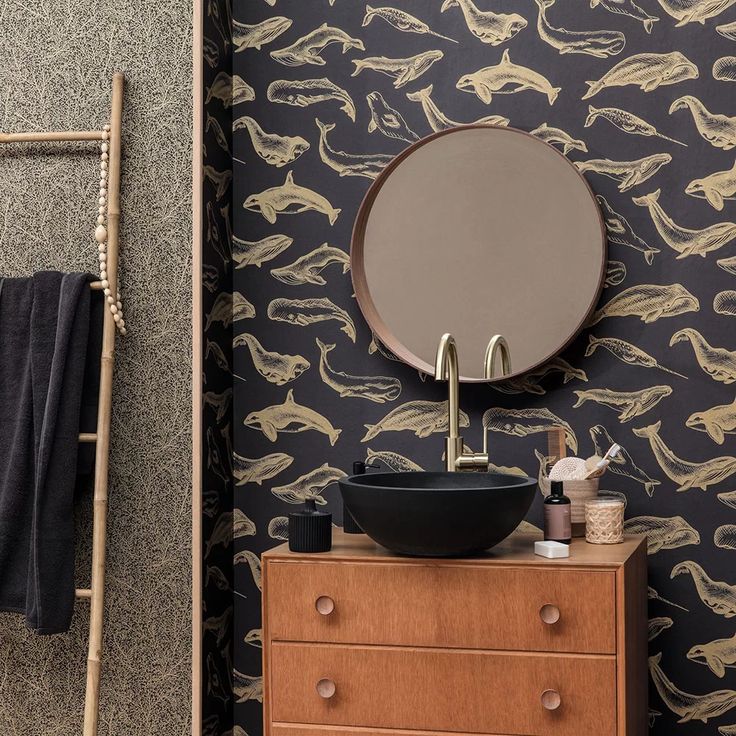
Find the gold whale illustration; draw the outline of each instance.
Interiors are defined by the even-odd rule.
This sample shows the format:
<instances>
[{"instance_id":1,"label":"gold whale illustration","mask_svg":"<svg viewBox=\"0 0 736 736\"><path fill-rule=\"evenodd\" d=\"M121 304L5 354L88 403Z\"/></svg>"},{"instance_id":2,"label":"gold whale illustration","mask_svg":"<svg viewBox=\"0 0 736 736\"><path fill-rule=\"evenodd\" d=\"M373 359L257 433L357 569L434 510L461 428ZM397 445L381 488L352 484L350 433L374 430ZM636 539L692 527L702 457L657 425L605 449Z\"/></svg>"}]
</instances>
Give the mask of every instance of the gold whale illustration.
<instances>
[{"instance_id":1,"label":"gold whale illustration","mask_svg":"<svg viewBox=\"0 0 736 736\"><path fill-rule=\"evenodd\" d=\"M588 81L589 89L581 99L587 99L597 94L605 88L635 85L645 92L650 92L662 85L670 85L691 79L697 79L699 75L697 66L680 52L675 51L667 53L642 53L633 55L619 62L607 72L598 81Z\"/></svg>"},{"instance_id":2,"label":"gold whale illustration","mask_svg":"<svg viewBox=\"0 0 736 736\"><path fill-rule=\"evenodd\" d=\"M341 330L355 343L356 335L355 324L347 312L336 305L327 298L292 299L278 298L270 302L267 309L267 314L270 319L277 321L289 322L299 326L305 326L329 320L335 320L343 323Z\"/></svg>"},{"instance_id":3,"label":"gold whale illustration","mask_svg":"<svg viewBox=\"0 0 736 736\"><path fill-rule=\"evenodd\" d=\"M615 296L603 307L594 313L590 321L589 326L595 325L603 319L609 317L639 316L644 323L652 323L663 317L670 317L679 315L689 312L698 312L700 307L697 298L680 284L664 285L643 284L630 287Z\"/></svg>"},{"instance_id":4,"label":"gold whale illustration","mask_svg":"<svg viewBox=\"0 0 736 736\"><path fill-rule=\"evenodd\" d=\"M736 56L725 56L717 59L713 64L712 71L713 78L720 81L732 82L736 82Z\"/></svg>"},{"instance_id":5,"label":"gold whale illustration","mask_svg":"<svg viewBox=\"0 0 736 736\"><path fill-rule=\"evenodd\" d=\"M736 491L732 491L728 492L724 492L717 494L717 497L720 502L733 509L736 510Z\"/></svg>"},{"instance_id":6,"label":"gold whale illustration","mask_svg":"<svg viewBox=\"0 0 736 736\"><path fill-rule=\"evenodd\" d=\"M253 101L255 98L255 91L243 78L238 75L233 75L232 80L232 105L238 105L242 103Z\"/></svg>"},{"instance_id":7,"label":"gold whale illustration","mask_svg":"<svg viewBox=\"0 0 736 736\"><path fill-rule=\"evenodd\" d=\"M691 342L697 362L704 371L715 380L726 384L730 384L736 381L736 353L723 348L713 348L698 331L692 328L684 328L673 335L670 341L670 347L680 342Z\"/></svg>"},{"instance_id":8,"label":"gold whale illustration","mask_svg":"<svg viewBox=\"0 0 736 736\"><path fill-rule=\"evenodd\" d=\"M736 0L658 0L659 3L663 10L678 21L675 27L680 27L692 22L697 22L703 25L707 19L717 16L733 4Z\"/></svg>"},{"instance_id":9,"label":"gold whale illustration","mask_svg":"<svg viewBox=\"0 0 736 736\"><path fill-rule=\"evenodd\" d=\"M592 159L575 162L576 168L582 173L594 172L615 180L619 182L618 187L619 191L624 192L642 183L652 177L664 166L672 161L671 155L666 153L651 154L646 157L632 161L615 161L608 159Z\"/></svg>"},{"instance_id":10,"label":"gold whale illustration","mask_svg":"<svg viewBox=\"0 0 736 736\"><path fill-rule=\"evenodd\" d=\"M585 358L594 354L598 347L602 347L608 351L615 357L621 361L629 365L647 368L655 368L677 376L686 379L688 378L682 374L660 365L655 358L633 344L618 338L596 338L591 334L589 337L589 344L586 349L585 354Z\"/></svg>"},{"instance_id":11,"label":"gold whale illustration","mask_svg":"<svg viewBox=\"0 0 736 736\"><path fill-rule=\"evenodd\" d=\"M241 509L235 508L232 517L232 525L233 539L238 539L247 536L254 536L256 533L256 528L255 524Z\"/></svg>"},{"instance_id":12,"label":"gold whale illustration","mask_svg":"<svg viewBox=\"0 0 736 736\"><path fill-rule=\"evenodd\" d=\"M205 331L207 331L213 322L220 322L227 328L232 322L239 321L243 319L250 319L256 316L255 308L241 293L237 292L230 294L226 292L221 292L216 299L211 310L207 316Z\"/></svg>"},{"instance_id":13,"label":"gold whale illustration","mask_svg":"<svg viewBox=\"0 0 736 736\"><path fill-rule=\"evenodd\" d=\"M626 449L618 443L621 448L618 455L611 460L608 469L612 473L629 478L643 485L648 496L652 497L656 486L660 485L660 481L653 479L640 468L636 464ZM602 424L591 427L589 433L594 445L596 454L602 457L606 450L614 444L614 440Z\"/></svg>"},{"instance_id":14,"label":"gold whale illustration","mask_svg":"<svg viewBox=\"0 0 736 736\"><path fill-rule=\"evenodd\" d=\"M705 491L709 485L716 484L736 473L736 458L730 456L716 457L699 463L687 461L677 457L663 441L659 435L661 420L654 424L632 430L636 436L648 439L653 453L664 473L673 481L679 484L676 492L686 491L693 487L697 487Z\"/></svg>"},{"instance_id":15,"label":"gold whale illustration","mask_svg":"<svg viewBox=\"0 0 736 736\"><path fill-rule=\"evenodd\" d=\"M721 446L725 442L725 434L736 434L736 399L730 404L715 406L704 411L691 414L686 421L686 427L706 432L711 439Z\"/></svg>"},{"instance_id":16,"label":"gold whale illustration","mask_svg":"<svg viewBox=\"0 0 736 736\"><path fill-rule=\"evenodd\" d=\"M347 476L345 472L337 468L332 467L326 462L317 468L304 474L291 483L281 486L272 487L271 491L274 496L287 503L294 504L302 503L308 499L313 499L318 505L324 505L328 502L320 495L328 486Z\"/></svg>"},{"instance_id":17,"label":"gold whale illustration","mask_svg":"<svg viewBox=\"0 0 736 736\"><path fill-rule=\"evenodd\" d=\"M588 114L583 127L589 127L599 118L605 120L625 133L650 137L654 136L687 147L687 144L658 132L656 127L634 114L619 108L614 107L598 108L588 105Z\"/></svg>"},{"instance_id":18,"label":"gold whale illustration","mask_svg":"<svg viewBox=\"0 0 736 736\"><path fill-rule=\"evenodd\" d=\"M272 478L281 473L293 463L294 458L290 455L283 453L272 453L260 458L252 459L233 453L234 462L233 469L236 485L241 486L251 482L260 486L263 482Z\"/></svg>"},{"instance_id":19,"label":"gold whale illustration","mask_svg":"<svg viewBox=\"0 0 736 736\"><path fill-rule=\"evenodd\" d=\"M698 594L702 602L717 614L730 618L736 616L736 586L711 579L700 565L692 561L685 561L675 566L672 571L670 577L674 579L677 575L689 573L692 577Z\"/></svg>"},{"instance_id":20,"label":"gold whale illustration","mask_svg":"<svg viewBox=\"0 0 736 736\"><path fill-rule=\"evenodd\" d=\"M283 541L288 540L288 517L282 516L275 517L268 523L267 532L269 537ZM258 632L258 643L248 641L248 637L251 633L249 631L245 638L245 643L249 643L255 646L261 647L261 629L256 629L251 632Z\"/></svg>"},{"instance_id":21,"label":"gold whale illustration","mask_svg":"<svg viewBox=\"0 0 736 736\"><path fill-rule=\"evenodd\" d=\"M221 125L216 118L207 111L205 122L205 133L211 133L215 141L221 149L231 156L232 156L229 146L229 144Z\"/></svg>"},{"instance_id":22,"label":"gold whale illustration","mask_svg":"<svg viewBox=\"0 0 736 736\"><path fill-rule=\"evenodd\" d=\"M632 0L590 0L590 7L594 8L599 5L612 13L630 17L643 23L645 31L649 34L651 33L653 24L660 19L647 13Z\"/></svg>"},{"instance_id":23,"label":"gold whale illustration","mask_svg":"<svg viewBox=\"0 0 736 736\"><path fill-rule=\"evenodd\" d=\"M736 291L732 290L726 290L719 292L714 296L713 307L714 311L718 314L730 316L736 316Z\"/></svg>"},{"instance_id":24,"label":"gold whale illustration","mask_svg":"<svg viewBox=\"0 0 736 736\"><path fill-rule=\"evenodd\" d=\"M480 100L489 105L494 94L512 94L526 90L533 90L546 95L550 105L554 104L561 89L560 87L553 87L547 78L532 69L511 62L508 49L505 49L500 62L496 65L482 68L471 74L466 74L458 80L456 86L459 90L476 94Z\"/></svg>"},{"instance_id":25,"label":"gold whale illustration","mask_svg":"<svg viewBox=\"0 0 736 736\"><path fill-rule=\"evenodd\" d=\"M633 202L639 206L646 207L658 232L666 244L678 253L677 260L694 255L706 257L707 253L717 250L728 243L736 237L736 223L730 222L717 223L700 230L693 230L677 225L664 211L658 202L661 190L657 189L653 192L643 196L631 198Z\"/></svg>"},{"instance_id":26,"label":"gold whale illustration","mask_svg":"<svg viewBox=\"0 0 736 736\"><path fill-rule=\"evenodd\" d=\"M733 275L736 275L736 256L732 256L732 257L720 259L716 261L716 264L725 271Z\"/></svg>"},{"instance_id":27,"label":"gold whale illustration","mask_svg":"<svg viewBox=\"0 0 736 736\"><path fill-rule=\"evenodd\" d=\"M573 452L577 454L578 444L576 436L571 426L557 415L545 408L509 409L499 407L488 409L483 415L482 422L484 427L492 431L504 433L517 437L525 437L532 434L562 428L565 434L565 443Z\"/></svg>"},{"instance_id":28,"label":"gold whale illustration","mask_svg":"<svg viewBox=\"0 0 736 736\"><path fill-rule=\"evenodd\" d=\"M341 110L355 123L356 111L354 102L347 92L326 78L320 78L295 81L283 80L276 80L269 84L267 91L267 99L271 102L286 104L299 107L306 107L313 104L334 100L342 103Z\"/></svg>"},{"instance_id":29,"label":"gold whale illustration","mask_svg":"<svg viewBox=\"0 0 736 736\"><path fill-rule=\"evenodd\" d=\"M736 706L736 690L720 690L701 695L694 695L678 689L660 668L661 652L649 658L649 669L652 680L662 700L669 709L680 717L679 723L683 723L698 719L706 724L709 718L715 718L725 713Z\"/></svg>"},{"instance_id":30,"label":"gold whale illustration","mask_svg":"<svg viewBox=\"0 0 736 736\"><path fill-rule=\"evenodd\" d=\"M668 617L653 617L648 620L648 641L651 641L664 631L673 626L674 620Z\"/></svg>"},{"instance_id":31,"label":"gold whale illustration","mask_svg":"<svg viewBox=\"0 0 736 736\"><path fill-rule=\"evenodd\" d=\"M276 234L264 238L258 241L245 241L233 235L233 259L236 263L235 269L244 268L251 265L259 268L262 264L275 258L288 248L293 242L293 238L280 234Z\"/></svg>"},{"instance_id":32,"label":"gold whale illustration","mask_svg":"<svg viewBox=\"0 0 736 736\"><path fill-rule=\"evenodd\" d=\"M718 732L719 736L736 736L736 724L733 725L721 726L718 727Z\"/></svg>"},{"instance_id":33,"label":"gold whale illustration","mask_svg":"<svg viewBox=\"0 0 736 736\"><path fill-rule=\"evenodd\" d=\"M229 373L231 370L229 363L222 349L219 344L211 340L207 339L205 349L205 360L207 360L211 355L220 369Z\"/></svg>"},{"instance_id":34,"label":"gold whale illustration","mask_svg":"<svg viewBox=\"0 0 736 736\"><path fill-rule=\"evenodd\" d=\"M537 30L540 38L555 49L561 54L581 53L603 58L621 53L626 43L625 35L619 31L602 30L598 31L570 31L562 27L557 28L551 25L546 16L546 11L555 4L555 0L535 0L538 7L538 13Z\"/></svg>"},{"instance_id":35,"label":"gold whale illustration","mask_svg":"<svg viewBox=\"0 0 736 736\"><path fill-rule=\"evenodd\" d=\"M289 171L283 184L249 196L243 204L243 208L256 212L260 212L269 223L274 224L279 214L297 214L309 211L314 211L323 214L329 219L330 225L334 225L342 209L333 207L325 197L308 188L295 184L292 170Z\"/></svg>"},{"instance_id":36,"label":"gold whale illustration","mask_svg":"<svg viewBox=\"0 0 736 736\"><path fill-rule=\"evenodd\" d=\"M549 126L546 121L535 129L531 131L531 134L547 143L551 145L562 145L563 154L567 155L572 150L578 150L587 154L588 150L584 141L574 138L560 128Z\"/></svg>"},{"instance_id":37,"label":"gold whale illustration","mask_svg":"<svg viewBox=\"0 0 736 736\"><path fill-rule=\"evenodd\" d=\"M342 430L334 428L327 418L310 408L299 404L295 402L293 389L289 389L286 400L281 404L269 406L259 411L250 412L244 421L244 425L251 428L260 430L272 443L277 441L279 432L296 433L312 430L325 434L329 438L330 444L334 446Z\"/></svg>"},{"instance_id":38,"label":"gold whale illustration","mask_svg":"<svg viewBox=\"0 0 736 736\"><path fill-rule=\"evenodd\" d=\"M397 399L401 392L402 388L401 382L396 378L385 376L357 376L334 370L329 364L327 355L337 346L333 344L325 344L316 337L316 343L320 351L319 373L323 382L338 393L341 398L363 398L378 403L383 403Z\"/></svg>"},{"instance_id":39,"label":"gold whale illustration","mask_svg":"<svg viewBox=\"0 0 736 736\"><path fill-rule=\"evenodd\" d=\"M459 7L462 13L469 31L482 42L495 46L511 39L527 26L527 20L517 13L505 14L498 14L490 11L486 12L481 11L473 4L472 0L444 0L441 9L442 13L453 7Z\"/></svg>"},{"instance_id":40,"label":"gold whale illustration","mask_svg":"<svg viewBox=\"0 0 736 736\"><path fill-rule=\"evenodd\" d=\"M325 242L314 250L300 257L292 263L282 267L271 269L270 274L281 282L291 285L313 284L321 286L327 283L321 273L329 266L333 264L341 264L343 275L350 270L350 259L347 253L338 248L331 246Z\"/></svg>"},{"instance_id":41,"label":"gold whale illustration","mask_svg":"<svg viewBox=\"0 0 736 736\"><path fill-rule=\"evenodd\" d=\"M600 389L576 390L575 394L578 398L573 408L578 408L588 401L593 401L620 412L618 416L620 422L625 423L645 413L656 406L662 399L672 394L672 387L665 385L660 385L640 390L627 392L611 390L606 388Z\"/></svg>"},{"instance_id":42,"label":"gold whale illustration","mask_svg":"<svg viewBox=\"0 0 736 736\"><path fill-rule=\"evenodd\" d=\"M685 190L686 194L696 197L704 198L716 211L722 211L724 207L724 200L736 200L736 161L733 167L728 170L715 172L703 178L695 179L688 184Z\"/></svg>"},{"instance_id":43,"label":"gold whale illustration","mask_svg":"<svg viewBox=\"0 0 736 736\"><path fill-rule=\"evenodd\" d=\"M351 37L342 30L323 23L321 26L301 37L289 46L271 52L269 56L277 62L286 66L295 67L309 64L321 66L327 64L320 54L330 44L341 44L343 54L353 49L365 51L364 43L359 39Z\"/></svg>"},{"instance_id":44,"label":"gold whale illustration","mask_svg":"<svg viewBox=\"0 0 736 736\"><path fill-rule=\"evenodd\" d=\"M224 171L219 171L212 166L208 164L203 167L203 171L205 178L209 180L216 189L216 198L219 200L223 198L229 189L233 174L231 168Z\"/></svg>"},{"instance_id":45,"label":"gold whale illustration","mask_svg":"<svg viewBox=\"0 0 736 736\"><path fill-rule=\"evenodd\" d=\"M648 516L639 516L628 519L624 522L625 532L629 534L644 534L647 538L647 555L653 555L662 550L673 549L689 545L700 545L700 537L697 531L681 516L668 517Z\"/></svg>"},{"instance_id":46,"label":"gold whale illustration","mask_svg":"<svg viewBox=\"0 0 736 736\"><path fill-rule=\"evenodd\" d=\"M251 25L232 20L232 38L236 53L252 48L259 50L265 45L272 42L290 28L293 20L282 16L275 16L258 23Z\"/></svg>"},{"instance_id":47,"label":"gold whale illustration","mask_svg":"<svg viewBox=\"0 0 736 736\"><path fill-rule=\"evenodd\" d=\"M216 413L216 422L220 423L226 416L232 400L232 387L228 387L222 392L209 391L202 393L203 404L213 409Z\"/></svg>"},{"instance_id":48,"label":"gold whale illustration","mask_svg":"<svg viewBox=\"0 0 736 736\"><path fill-rule=\"evenodd\" d=\"M247 130L254 149L258 156L268 163L277 167L281 167L295 160L310 148L310 143L300 136L283 136L273 133L266 133L252 117L242 116L234 121L232 127L233 132L243 129Z\"/></svg>"},{"instance_id":49,"label":"gold whale illustration","mask_svg":"<svg viewBox=\"0 0 736 736\"><path fill-rule=\"evenodd\" d=\"M517 378L494 382L491 387L499 392L509 394L530 393L543 396L547 391L538 383L551 374L559 372L563 374L563 383L567 383L574 378L586 382L588 378L584 370L575 368L563 359L558 357L550 361L544 365Z\"/></svg>"},{"instance_id":50,"label":"gold whale illustration","mask_svg":"<svg viewBox=\"0 0 736 736\"><path fill-rule=\"evenodd\" d=\"M233 512L229 511L222 513L217 519L210 535L206 542L205 557L208 557L212 549L220 545L227 546L233 540L235 523ZM255 525L244 515L242 511L235 510L242 518L239 519L241 531L246 531L250 528L251 535L255 534Z\"/></svg>"},{"instance_id":51,"label":"gold whale illustration","mask_svg":"<svg viewBox=\"0 0 736 736\"><path fill-rule=\"evenodd\" d=\"M418 438L428 438L432 433L448 431L448 401L435 402L420 400L406 402L392 410L376 424L365 424L367 431L361 442L368 442L383 432L392 431L413 431ZM460 427L467 427L471 424L468 415L461 411L460 416Z\"/></svg>"},{"instance_id":52,"label":"gold whale illustration","mask_svg":"<svg viewBox=\"0 0 736 736\"><path fill-rule=\"evenodd\" d=\"M393 7L384 7L374 8L367 4L362 24L363 27L368 26L374 18L379 18L398 30L404 32L429 35L455 43L459 43L454 39L436 32L432 30L427 24L417 18L406 12Z\"/></svg>"},{"instance_id":53,"label":"gold whale illustration","mask_svg":"<svg viewBox=\"0 0 736 736\"><path fill-rule=\"evenodd\" d=\"M723 114L712 114L699 99L691 95L687 95L674 100L669 109L670 114L678 110L687 109L691 112L695 125L700 135L713 146L725 150L730 150L736 147L736 117L730 117Z\"/></svg>"},{"instance_id":54,"label":"gold whale illustration","mask_svg":"<svg viewBox=\"0 0 736 736\"><path fill-rule=\"evenodd\" d=\"M714 533L714 543L716 547L729 550L736 550L736 525L732 524L727 524L717 527Z\"/></svg>"},{"instance_id":55,"label":"gold whale illustration","mask_svg":"<svg viewBox=\"0 0 736 736\"><path fill-rule=\"evenodd\" d=\"M608 288L612 286L616 286L620 284L625 280L627 272L626 266L622 261L609 260L607 264L604 280L603 288Z\"/></svg>"},{"instance_id":56,"label":"gold whale illustration","mask_svg":"<svg viewBox=\"0 0 736 736\"><path fill-rule=\"evenodd\" d=\"M684 611L689 612L689 609L686 608L663 597L653 588L650 586L648 586L648 600L656 600L666 604Z\"/></svg>"},{"instance_id":57,"label":"gold whale illustration","mask_svg":"<svg viewBox=\"0 0 736 736\"><path fill-rule=\"evenodd\" d=\"M377 130L388 138L400 140L410 143L419 140L419 136L410 129L402 115L396 110L388 105L382 95L378 91L374 91L365 96L372 116L368 126L368 132L372 133Z\"/></svg>"},{"instance_id":58,"label":"gold whale illustration","mask_svg":"<svg viewBox=\"0 0 736 736\"><path fill-rule=\"evenodd\" d=\"M362 59L352 59L355 68L351 76L355 77L367 69L386 75L394 79L393 86L398 89L421 76L435 63L444 57L443 51L431 50L406 58L390 58L383 56L366 57Z\"/></svg>"},{"instance_id":59,"label":"gold whale illustration","mask_svg":"<svg viewBox=\"0 0 736 736\"><path fill-rule=\"evenodd\" d=\"M729 23L716 26L715 30L722 36L732 41L736 41L736 21L734 21Z\"/></svg>"},{"instance_id":60,"label":"gold whale illustration","mask_svg":"<svg viewBox=\"0 0 736 736\"><path fill-rule=\"evenodd\" d=\"M629 247L642 253L648 266L653 263L654 255L662 251L648 245L636 234L626 218L614 210L602 195L595 195L601 208L605 223L609 242Z\"/></svg>"},{"instance_id":61,"label":"gold whale illustration","mask_svg":"<svg viewBox=\"0 0 736 736\"><path fill-rule=\"evenodd\" d=\"M367 447L366 452L366 462L373 464L380 463L384 465L394 472L408 472L423 471L422 467L408 458L398 453L391 451L374 451Z\"/></svg>"},{"instance_id":62,"label":"gold whale illustration","mask_svg":"<svg viewBox=\"0 0 736 736\"><path fill-rule=\"evenodd\" d=\"M687 653L687 659L707 665L709 668L717 677L722 678L725 676L727 667L736 667L736 634L728 639L717 639L707 643L693 646Z\"/></svg>"},{"instance_id":63,"label":"gold whale illustration","mask_svg":"<svg viewBox=\"0 0 736 736\"><path fill-rule=\"evenodd\" d=\"M233 341L233 348L244 346L248 347L256 371L268 381L277 385L283 385L296 379L310 367L309 361L301 355L290 355L267 351L253 334L243 333L236 336Z\"/></svg>"},{"instance_id":64,"label":"gold whale illustration","mask_svg":"<svg viewBox=\"0 0 736 736\"><path fill-rule=\"evenodd\" d=\"M235 703L243 703L249 701L263 702L263 677L246 675L241 673L237 670L233 670L233 692L236 698Z\"/></svg>"},{"instance_id":65,"label":"gold whale illustration","mask_svg":"<svg viewBox=\"0 0 736 736\"><path fill-rule=\"evenodd\" d=\"M331 148L327 140L327 133L331 131L337 126L333 123L324 123L315 117L315 122L319 130L319 153L322 161L341 176L361 176L371 179L375 179L394 157L389 154L351 154Z\"/></svg>"},{"instance_id":66,"label":"gold whale illustration","mask_svg":"<svg viewBox=\"0 0 736 736\"><path fill-rule=\"evenodd\" d=\"M424 113L433 131L437 132L455 127L462 124L451 120L443 113L439 109L431 99L431 95L433 91L433 85L430 85L418 91L406 94L407 98L411 101L420 103ZM510 123L509 119L499 115L491 115L476 120L471 124L485 124L502 126L506 126Z\"/></svg>"},{"instance_id":67,"label":"gold whale illustration","mask_svg":"<svg viewBox=\"0 0 736 736\"><path fill-rule=\"evenodd\" d=\"M233 77L226 72L222 71L217 74L212 83L206 90L205 104L209 104L214 99L219 100L226 109L233 105ZM253 90L251 99L255 99L255 93Z\"/></svg>"},{"instance_id":68,"label":"gold whale illustration","mask_svg":"<svg viewBox=\"0 0 736 736\"><path fill-rule=\"evenodd\" d=\"M246 563L250 570L254 583L260 591L262 588L262 573L260 559L255 553L249 550L243 550L233 555L233 565L236 565Z\"/></svg>"}]
</instances>

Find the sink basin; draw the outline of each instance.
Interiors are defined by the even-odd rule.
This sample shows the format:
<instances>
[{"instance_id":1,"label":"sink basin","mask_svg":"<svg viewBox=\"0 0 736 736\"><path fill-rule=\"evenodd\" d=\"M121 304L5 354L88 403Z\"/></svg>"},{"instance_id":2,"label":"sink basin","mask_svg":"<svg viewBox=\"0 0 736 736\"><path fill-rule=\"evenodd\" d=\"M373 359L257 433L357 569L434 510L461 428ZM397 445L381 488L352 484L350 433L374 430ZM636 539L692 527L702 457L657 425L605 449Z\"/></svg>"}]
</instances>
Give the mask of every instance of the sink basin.
<instances>
[{"instance_id":1,"label":"sink basin","mask_svg":"<svg viewBox=\"0 0 736 736\"><path fill-rule=\"evenodd\" d=\"M483 551L502 541L517 527L528 511L534 498L537 481L533 478L495 473L460 472L382 472L356 475L338 480L344 503L356 521L370 538L392 551L413 556L438 557L465 556Z\"/></svg>"}]
</instances>

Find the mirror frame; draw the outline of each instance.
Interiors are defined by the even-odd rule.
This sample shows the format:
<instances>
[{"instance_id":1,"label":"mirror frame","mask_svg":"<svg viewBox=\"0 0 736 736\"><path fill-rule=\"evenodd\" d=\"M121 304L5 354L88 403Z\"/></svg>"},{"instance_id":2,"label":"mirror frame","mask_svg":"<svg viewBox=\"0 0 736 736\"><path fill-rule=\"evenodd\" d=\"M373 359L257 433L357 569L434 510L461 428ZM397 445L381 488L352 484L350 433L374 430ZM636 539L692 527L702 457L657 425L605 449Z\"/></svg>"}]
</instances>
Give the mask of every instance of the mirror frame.
<instances>
[{"instance_id":1,"label":"mirror frame","mask_svg":"<svg viewBox=\"0 0 736 736\"><path fill-rule=\"evenodd\" d=\"M486 124L470 124L457 126L431 134L410 145L398 154L374 180L362 200L353 227L350 253L351 275L355 296L361 311L376 339L401 361L424 373L434 376L434 367L413 353L397 338L378 312L371 296L364 267L364 253L366 228L373 204L389 176L402 162L420 148L446 135L465 130L495 128L531 138L539 144L550 147L575 173L584 184L598 217L601 234L601 266L595 294L583 317L554 351L523 371L514 371L512 354L512 372L489 381L482 378L460 376L460 381L467 383L491 383L522 376L550 361L569 346L581 332L595 309L603 289L608 261L608 239L604 219L594 193L586 179L566 156L553 146L525 131L512 127L495 126ZM489 333L489 341L493 335Z\"/></svg>"}]
</instances>

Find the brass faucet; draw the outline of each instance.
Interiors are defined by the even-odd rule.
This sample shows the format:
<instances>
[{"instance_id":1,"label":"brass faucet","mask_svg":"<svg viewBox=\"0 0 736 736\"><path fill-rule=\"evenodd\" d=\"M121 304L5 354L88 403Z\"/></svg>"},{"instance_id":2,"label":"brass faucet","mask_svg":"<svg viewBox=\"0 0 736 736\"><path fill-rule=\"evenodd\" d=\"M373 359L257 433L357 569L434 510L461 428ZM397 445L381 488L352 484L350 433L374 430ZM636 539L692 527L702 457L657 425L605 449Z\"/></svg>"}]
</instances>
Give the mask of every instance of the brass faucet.
<instances>
[{"instance_id":1,"label":"brass faucet","mask_svg":"<svg viewBox=\"0 0 736 736\"><path fill-rule=\"evenodd\" d=\"M488 471L489 461L487 443L487 428L484 427L483 440L483 453L464 453L464 442L460 433L459 370L456 343L451 334L445 333L442 337L437 349L435 369L435 381L448 381L448 435L445 439L445 464L447 472L474 471ZM500 351L502 362L502 376L511 372L511 361L508 343L502 335L495 335L487 346L484 363L484 380L494 379L496 354Z\"/></svg>"}]
</instances>

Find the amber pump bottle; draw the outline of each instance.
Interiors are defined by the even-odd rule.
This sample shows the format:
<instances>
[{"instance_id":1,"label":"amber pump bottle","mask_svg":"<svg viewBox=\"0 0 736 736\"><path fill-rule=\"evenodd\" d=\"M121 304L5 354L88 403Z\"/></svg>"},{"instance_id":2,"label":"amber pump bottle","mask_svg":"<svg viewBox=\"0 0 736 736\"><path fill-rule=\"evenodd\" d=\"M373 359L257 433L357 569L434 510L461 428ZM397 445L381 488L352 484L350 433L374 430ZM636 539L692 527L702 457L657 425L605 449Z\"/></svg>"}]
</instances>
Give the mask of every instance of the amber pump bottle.
<instances>
[{"instance_id":1,"label":"amber pump bottle","mask_svg":"<svg viewBox=\"0 0 736 736\"><path fill-rule=\"evenodd\" d=\"M566 544L571 544L571 501L564 493L562 481L551 481L551 492L544 502L544 540L549 541L554 541Z\"/></svg>"}]
</instances>

